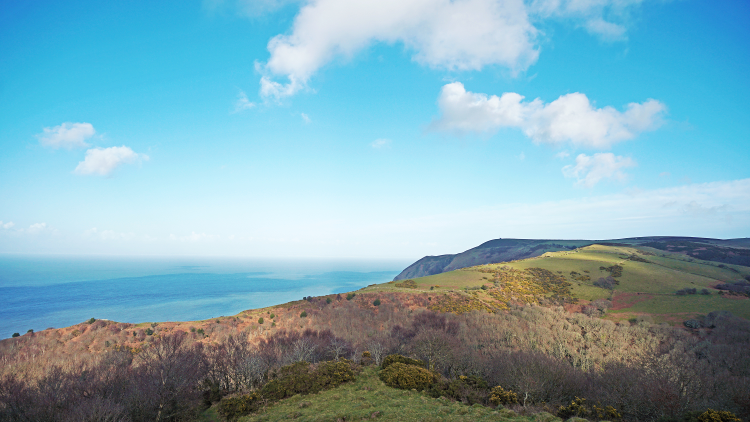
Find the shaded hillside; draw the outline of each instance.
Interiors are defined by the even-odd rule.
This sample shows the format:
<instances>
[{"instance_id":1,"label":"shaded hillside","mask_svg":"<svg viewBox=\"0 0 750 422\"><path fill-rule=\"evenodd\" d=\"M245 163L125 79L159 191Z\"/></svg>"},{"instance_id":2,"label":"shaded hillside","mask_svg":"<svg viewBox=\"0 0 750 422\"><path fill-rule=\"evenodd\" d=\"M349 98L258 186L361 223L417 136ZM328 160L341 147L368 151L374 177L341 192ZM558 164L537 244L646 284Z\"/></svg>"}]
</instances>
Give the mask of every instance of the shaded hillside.
<instances>
[{"instance_id":1,"label":"shaded hillside","mask_svg":"<svg viewBox=\"0 0 750 422\"><path fill-rule=\"evenodd\" d=\"M562 240L528 239L495 239L458 254L451 254L436 256L426 256L408 267L395 277L393 281L427 276L478 265L497 263L540 256L547 252L569 250L594 244L646 246L670 252L684 253L699 259L739 265L750 266L750 239L745 238L728 240L685 237L672 237L658 236L605 240Z\"/></svg>"}]
</instances>

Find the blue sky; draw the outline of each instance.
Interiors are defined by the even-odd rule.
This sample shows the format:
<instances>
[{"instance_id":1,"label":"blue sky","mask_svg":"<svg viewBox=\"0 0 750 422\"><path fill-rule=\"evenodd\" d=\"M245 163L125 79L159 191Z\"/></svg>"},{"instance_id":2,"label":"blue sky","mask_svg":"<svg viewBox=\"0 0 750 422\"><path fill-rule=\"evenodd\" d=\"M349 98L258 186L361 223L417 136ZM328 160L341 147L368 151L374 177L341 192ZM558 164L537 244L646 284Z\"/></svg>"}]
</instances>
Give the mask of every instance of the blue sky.
<instances>
[{"instance_id":1,"label":"blue sky","mask_svg":"<svg viewBox=\"0 0 750 422\"><path fill-rule=\"evenodd\" d=\"M744 1L578 0L415 0L410 2L349 0L267 1L209 0L202 2L2 2L0 18L0 252L147 255L220 255L266 257L411 258L462 251L492 238L610 238L655 235L677 235L725 238L750 237L750 142L750 5Z\"/></svg>"}]
</instances>

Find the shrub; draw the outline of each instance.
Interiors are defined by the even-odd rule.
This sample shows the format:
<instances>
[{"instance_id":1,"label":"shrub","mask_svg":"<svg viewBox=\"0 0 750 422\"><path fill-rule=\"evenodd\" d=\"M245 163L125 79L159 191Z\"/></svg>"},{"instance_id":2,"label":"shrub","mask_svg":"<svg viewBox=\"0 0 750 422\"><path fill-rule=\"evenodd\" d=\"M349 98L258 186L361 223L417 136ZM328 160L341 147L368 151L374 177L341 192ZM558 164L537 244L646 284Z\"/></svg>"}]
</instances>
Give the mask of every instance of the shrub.
<instances>
[{"instance_id":1,"label":"shrub","mask_svg":"<svg viewBox=\"0 0 750 422\"><path fill-rule=\"evenodd\" d=\"M12 336L13 338L21 336L20 335L20 333L16 332L12 334Z\"/></svg>"},{"instance_id":2,"label":"shrub","mask_svg":"<svg viewBox=\"0 0 750 422\"><path fill-rule=\"evenodd\" d=\"M613 406L608 406L600 407L596 405L592 405L592 412L595 417L600 420L616 420L622 418L622 416Z\"/></svg>"},{"instance_id":3,"label":"shrub","mask_svg":"<svg viewBox=\"0 0 750 422\"><path fill-rule=\"evenodd\" d=\"M93 318L91 318L86 322L89 324L93 324L96 320L96 319L92 317Z\"/></svg>"},{"instance_id":4,"label":"shrub","mask_svg":"<svg viewBox=\"0 0 750 422\"><path fill-rule=\"evenodd\" d=\"M275 314L272 313L268 316L272 319L276 318L275 317Z\"/></svg>"},{"instance_id":5,"label":"shrub","mask_svg":"<svg viewBox=\"0 0 750 422\"><path fill-rule=\"evenodd\" d=\"M301 318L304 318L308 316L306 312L307 311L303 311L300 315Z\"/></svg>"},{"instance_id":6,"label":"shrub","mask_svg":"<svg viewBox=\"0 0 750 422\"><path fill-rule=\"evenodd\" d=\"M717 411L712 409L708 409L698 417L698 422L739 422L742 420L732 413L728 411Z\"/></svg>"},{"instance_id":7,"label":"shrub","mask_svg":"<svg viewBox=\"0 0 750 422\"><path fill-rule=\"evenodd\" d=\"M594 286L602 288L611 290L618 284L616 280L610 275L605 278L601 277L596 281L593 284Z\"/></svg>"},{"instance_id":8,"label":"shrub","mask_svg":"<svg viewBox=\"0 0 750 422\"><path fill-rule=\"evenodd\" d=\"M710 295L710 294L709 290L708 290L704 288L700 292L701 295Z\"/></svg>"},{"instance_id":9,"label":"shrub","mask_svg":"<svg viewBox=\"0 0 750 422\"><path fill-rule=\"evenodd\" d=\"M416 282L415 281L411 279L406 279L408 280L405 280L400 283L395 283L394 286L400 288L406 288L415 289L418 287Z\"/></svg>"},{"instance_id":10,"label":"shrub","mask_svg":"<svg viewBox=\"0 0 750 422\"><path fill-rule=\"evenodd\" d=\"M580 417L585 417L589 413L589 409L587 407L585 403L586 399L575 397L571 404L567 406L560 406L558 412L558 416L564 419L575 416Z\"/></svg>"},{"instance_id":11,"label":"shrub","mask_svg":"<svg viewBox=\"0 0 750 422\"><path fill-rule=\"evenodd\" d=\"M505 390L500 386L496 386L491 390L490 395L489 401L496 405L506 405L516 403L518 402L518 398L516 393L511 390Z\"/></svg>"},{"instance_id":12,"label":"shrub","mask_svg":"<svg viewBox=\"0 0 750 422\"><path fill-rule=\"evenodd\" d=\"M262 317L261 316L258 320L258 324L262 324L260 325L264 324L264 318Z\"/></svg>"},{"instance_id":13,"label":"shrub","mask_svg":"<svg viewBox=\"0 0 750 422\"><path fill-rule=\"evenodd\" d=\"M381 369L386 369L390 365L394 363L400 363L404 364L417 366L422 367L426 367L423 361L406 357L401 355L396 354L392 354L385 357L381 365Z\"/></svg>"},{"instance_id":14,"label":"shrub","mask_svg":"<svg viewBox=\"0 0 750 422\"><path fill-rule=\"evenodd\" d=\"M28 331L27 329L27 333L32 333L35 331L33 329L29 329Z\"/></svg>"},{"instance_id":15,"label":"shrub","mask_svg":"<svg viewBox=\"0 0 750 422\"><path fill-rule=\"evenodd\" d=\"M154 332L151 328L147 328L145 332L146 334L150 336L154 334Z\"/></svg>"},{"instance_id":16,"label":"shrub","mask_svg":"<svg viewBox=\"0 0 750 422\"><path fill-rule=\"evenodd\" d=\"M391 387L403 389L411 389L424 390L437 381L437 376L432 372L419 366L409 365L397 362L395 362L380 371L379 378L387 385Z\"/></svg>"},{"instance_id":17,"label":"shrub","mask_svg":"<svg viewBox=\"0 0 750 422\"><path fill-rule=\"evenodd\" d=\"M462 376L455 379L448 381L434 383L429 390L429 394L433 397L448 397L461 402L471 405L478 403L482 404L486 404L488 400L488 385L486 381L478 376Z\"/></svg>"},{"instance_id":18,"label":"shrub","mask_svg":"<svg viewBox=\"0 0 750 422\"><path fill-rule=\"evenodd\" d=\"M332 303L332 299L329 297L326 298L326 303L328 304Z\"/></svg>"},{"instance_id":19,"label":"shrub","mask_svg":"<svg viewBox=\"0 0 750 422\"><path fill-rule=\"evenodd\" d=\"M256 392L250 394L222 399L218 407L218 413L224 418L230 421L236 420L239 417L253 412L259 409L261 405L261 396Z\"/></svg>"},{"instance_id":20,"label":"shrub","mask_svg":"<svg viewBox=\"0 0 750 422\"><path fill-rule=\"evenodd\" d=\"M265 385L260 391L263 398L272 401L276 401L299 394L314 394L324 390L334 388L346 382L354 380L353 361L342 359L338 361L322 362L313 370L308 362L300 362L280 368L276 378Z\"/></svg>"},{"instance_id":21,"label":"shrub","mask_svg":"<svg viewBox=\"0 0 750 422\"><path fill-rule=\"evenodd\" d=\"M353 299L355 297L355 293L348 293L346 299L349 300Z\"/></svg>"},{"instance_id":22,"label":"shrub","mask_svg":"<svg viewBox=\"0 0 750 422\"><path fill-rule=\"evenodd\" d=\"M374 306L379 306L381 303L380 299L376 299L373 303Z\"/></svg>"}]
</instances>

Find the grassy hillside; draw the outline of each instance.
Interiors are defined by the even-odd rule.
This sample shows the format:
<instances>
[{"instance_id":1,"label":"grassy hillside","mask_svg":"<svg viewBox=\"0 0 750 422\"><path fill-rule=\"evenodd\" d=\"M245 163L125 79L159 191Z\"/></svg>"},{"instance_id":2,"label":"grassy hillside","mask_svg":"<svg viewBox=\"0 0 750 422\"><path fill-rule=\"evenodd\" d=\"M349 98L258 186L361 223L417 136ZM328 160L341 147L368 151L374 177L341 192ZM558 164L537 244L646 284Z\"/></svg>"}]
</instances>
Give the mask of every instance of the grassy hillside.
<instances>
[{"instance_id":1,"label":"grassy hillside","mask_svg":"<svg viewBox=\"0 0 750 422\"><path fill-rule=\"evenodd\" d=\"M569 251L549 252L537 257L503 263L476 266L414 279L406 283L402 281L368 287L366 291L428 292L434 295L436 303L447 294L452 295L454 301L464 302L464 309L504 310L511 304L547 303L556 296L557 304L580 305L599 299L605 299L614 303L607 317L614 320L621 320L649 314L657 322L667 322L674 324L717 310L725 310L745 318L750 318L750 300L746 297L721 295L714 287L719 284L740 281L750 274L750 267L699 260L683 254L646 247L614 246L596 244ZM535 269L546 270L568 284L567 291L555 291L539 284L539 278L529 273ZM615 266L621 267L621 274L614 278L618 283L613 290L595 286L595 281L612 275L610 269ZM678 290L695 288L699 291L706 289L708 294L677 295Z\"/></svg>"},{"instance_id":2,"label":"grassy hillside","mask_svg":"<svg viewBox=\"0 0 750 422\"><path fill-rule=\"evenodd\" d=\"M685 259L708 260L719 263L750 266L750 239L732 239L728 240L684 237L667 237L660 236L605 240L553 240L531 239L497 239L486 242L476 247L457 254L424 257L408 267L395 277L393 281L427 276L469 267L480 265L504 262L540 256L547 252L565 251L596 244L615 246L648 247L658 251L680 255Z\"/></svg>"},{"instance_id":3,"label":"grassy hillside","mask_svg":"<svg viewBox=\"0 0 750 422\"><path fill-rule=\"evenodd\" d=\"M240 418L239 422L267 422L292 420L308 422L349 421L371 420L384 421L520 421L538 421L551 422L558 419L546 413L538 414L532 417L523 417L510 410L504 409L494 409L479 405L470 406L457 402L444 399L435 399L422 392L403 390L388 387L377 377L377 367L367 367L357 377L355 381L324 392L304 396L298 395L265 408L256 414ZM203 415L203 421L221 421L213 408Z\"/></svg>"}]
</instances>

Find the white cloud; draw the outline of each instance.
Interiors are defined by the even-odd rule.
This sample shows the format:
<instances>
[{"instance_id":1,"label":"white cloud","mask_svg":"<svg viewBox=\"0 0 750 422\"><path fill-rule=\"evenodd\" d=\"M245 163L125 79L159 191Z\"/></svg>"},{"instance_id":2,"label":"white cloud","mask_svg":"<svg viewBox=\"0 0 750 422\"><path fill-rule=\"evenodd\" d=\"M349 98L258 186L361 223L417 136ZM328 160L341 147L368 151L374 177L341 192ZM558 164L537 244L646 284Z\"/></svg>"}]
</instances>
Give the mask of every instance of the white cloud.
<instances>
[{"instance_id":1,"label":"white cloud","mask_svg":"<svg viewBox=\"0 0 750 422\"><path fill-rule=\"evenodd\" d=\"M256 103L250 102L245 92L240 89L237 100L235 101L233 113L238 113L245 110L250 109L256 106Z\"/></svg>"},{"instance_id":2,"label":"white cloud","mask_svg":"<svg viewBox=\"0 0 750 422\"><path fill-rule=\"evenodd\" d=\"M515 71L524 70L537 60L538 52L535 43L537 31L529 21L523 0L411 0L310 0L301 9L295 20L290 34L274 36L268 43L269 61L256 67L262 73L260 94L264 97L277 99L294 94L305 87L309 79L317 70L337 57L349 58L375 42L401 43L413 52L413 60L429 67L451 70L479 70L488 65L500 65ZM282 84L272 79L281 76L289 81Z\"/></svg>"},{"instance_id":3,"label":"white cloud","mask_svg":"<svg viewBox=\"0 0 750 422\"><path fill-rule=\"evenodd\" d=\"M570 156L570 153L566 151L561 151L556 154L555 157L560 159L564 159Z\"/></svg>"},{"instance_id":4,"label":"white cloud","mask_svg":"<svg viewBox=\"0 0 750 422\"><path fill-rule=\"evenodd\" d=\"M111 174L115 169L124 164L134 164L143 160L149 160L148 155L135 153L133 150L125 146L120 147L96 148L87 150L85 159L78 164L73 173L84 175L98 175L105 176Z\"/></svg>"},{"instance_id":5,"label":"white cloud","mask_svg":"<svg viewBox=\"0 0 750 422\"><path fill-rule=\"evenodd\" d=\"M93 136L96 132L93 126L89 123L76 123L66 122L51 128L47 127L43 128L43 132L36 135L42 145L56 149L61 148L65 148L69 149L78 147L82 148L90 146L84 141Z\"/></svg>"},{"instance_id":6,"label":"white cloud","mask_svg":"<svg viewBox=\"0 0 750 422\"><path fill-rule=\"evenodd\" d=\"M630 158L620 156L616 156L612 153L598 153L591 156L581 154L576 157L576 164L563 167L562 171L565 177L577 178L577 184L585 187L590 188L603 179L609 178L613 178L621 181L626 179L626 174L620 169L636 166L636 162Z\"/></svg>"},{"instance_id":7,"label":"white cloud","mask_svg":"<svg viewBox=\"0 0 750 422\"><path fill-rule=\"evenodd\" d=\"M529 13L539 19L554 18L572 20L592 34L596 35L607 41L622 40L626 39L626 29L624 23L615 23L614 21L626 22L632 9L640 5L644 0L531 0L529 4Z\"/></svg>"},{"instance_id":8,"label":"white cloud","mask_svg":"<svg viewBox=\"0 0 750 422\"><path fill-rule=\"evenodd\" d=\"M528 102L523 101L524 97L517 93L507 92L500 96L466 91L463 84L458 81L443 86L437 102L442 116L430 124L433 129L457 133L475 132L480 133L493 133L504 127L519 128L536 143L561 144L569 142L576 146L601 149L609 148L612 144L633 138L642 132L653 130L660 126L666 107L658 101L650 99L642 103L629 103L623 113L611 107L597 108L593 107L586 95L581 93L566 94L547 104L538 99Z\"/></svg>"},{"instance_id":9,"label":"white cloud","mask_svg":"<svg viewBox=\"0 0 750 422\"><path fill-rule=\"evenodd\" d=\"M390 139L380 138L381 139L377 139L371 143L371 147L375 149L391 148L390 147L391 141Z\"/></svg>"},{"instance_id":10,"label":"white cloud","mask_svg":"<svg viewBox=\"0 0 750 422\"><path fill-rule=\"evenodd\" d=\"M47 224L45 223L37 223L30 225L30 226L27 230L27 232L34 234L39 233L47 229Z\"/></svg>"},{"instance_id":11,"label":"white cloud","mask_svg":"<svg viewBox=\"0 0 750 422\"><path fill-rule=\"evenodd\" d=\"M311 123L311 120L307 114L303 113L301 113L301 117L304 123L307 124Z\"/></svg>"},{"instance_id":12,"label":"white cloud","mask_svg":"<svg viewBox=\"0 0 750 422\"><path fill-rule=\"evenodd\" d=\"M0 228L7 229L9 229L15 226L15 223L11 222L3 223L2 219L1 221L0 219Z\"/></svg>"}]
</instances>

